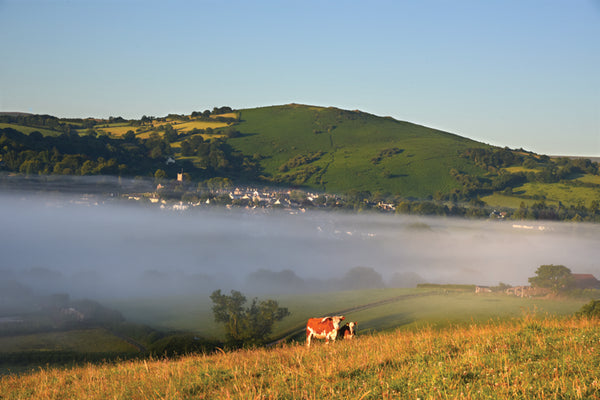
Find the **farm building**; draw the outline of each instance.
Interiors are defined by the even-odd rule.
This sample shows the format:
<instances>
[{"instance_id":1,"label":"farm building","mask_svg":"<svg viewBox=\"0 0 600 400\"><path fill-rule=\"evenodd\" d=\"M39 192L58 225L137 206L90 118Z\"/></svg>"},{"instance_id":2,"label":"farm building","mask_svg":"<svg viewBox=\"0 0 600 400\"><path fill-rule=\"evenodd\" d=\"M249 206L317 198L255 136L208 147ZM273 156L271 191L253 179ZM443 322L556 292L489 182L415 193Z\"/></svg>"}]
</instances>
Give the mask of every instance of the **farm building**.
<instances>
[{"instance_id":1,"label":"farm building","mask_svg":"<svg viewBox=\"0 0 600 400\"><path fill-rule=\"evenodd\" d=\"M600 281L591 274L571 274L574 280L574 284L576 288L583 289L600 289Z\"/></svg>"}]
</instances>

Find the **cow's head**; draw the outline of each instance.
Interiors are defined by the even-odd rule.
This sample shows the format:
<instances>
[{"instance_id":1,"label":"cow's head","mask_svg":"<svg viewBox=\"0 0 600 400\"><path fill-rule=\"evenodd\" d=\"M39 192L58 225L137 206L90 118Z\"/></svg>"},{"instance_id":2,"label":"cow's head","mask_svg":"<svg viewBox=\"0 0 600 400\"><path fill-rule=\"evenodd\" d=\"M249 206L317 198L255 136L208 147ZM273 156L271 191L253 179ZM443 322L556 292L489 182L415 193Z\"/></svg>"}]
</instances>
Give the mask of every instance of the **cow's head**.
<instances>
[{"instance_id":1,"label":"cow's head","mask_svg":"<svg viewBox=\"0 0 600 400\"><path fill-rule=\"evenodd\" d=\"M341 321L345 319L345 317L343 316L333 316L332 319L333 324L335 329L339 329L339 325Z\"/></svg>"},{"instance_id":2,"label":"cow's head","mask_svg":"<svg viewBox=\"0 0 600 400\"><path fill-rule=\"evenodd\" d=\"M351 335L353 336L355 335L355 331L357 324L357 322L351 322L349 323L348 324L349 330Z\"/></svg>"}]
</instances>

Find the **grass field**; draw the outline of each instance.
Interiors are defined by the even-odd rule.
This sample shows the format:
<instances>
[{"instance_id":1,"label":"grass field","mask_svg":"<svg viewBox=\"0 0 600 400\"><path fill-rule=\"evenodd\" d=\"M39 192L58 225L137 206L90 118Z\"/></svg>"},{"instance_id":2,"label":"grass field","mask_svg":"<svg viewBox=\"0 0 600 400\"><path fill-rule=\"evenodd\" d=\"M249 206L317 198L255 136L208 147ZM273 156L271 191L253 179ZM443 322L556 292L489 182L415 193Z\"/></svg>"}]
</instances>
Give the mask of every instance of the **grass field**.
<instances>
[{"instance_id":1,"label":"grass field","mask_svg":"<svg viewBox=\"0 0 600 400\"><path fill-rule=\"evenodd\" d=\"M600 176L596 175L586 174L582 176L575 179L577 179L577 180L585 183L589 183L597 185L600 185Z\"/></svg>"},{"instance_id":2,"label":"grass field","mask_svg":"<svg viewBox=\"0 0 600 400\"><path fill-rule=\"evenodd\" d=\"M363 113L327 108L289 105L242 110L238 127L243 136L228 141L245 154L259 154L263 157L262 164L267 174L273 176L280 174L279 167L293 157L318 152L324 152L320 159L312 162L313 173L308 172L307 165L302 165L286 173L288 178L296 174L309 176L297 183L330 192L342 192L350 189L388 192L400 192L408 196L424 197L439 190L446 191L452 188L458 188L458 184L448 171L453 168L469 173L484 173L466 159L456 157L458 153L467 147L485 147L485 145L465 138L417 125ZM378 155L390 149L398 149L394 153L374 162Z\"/></svg>"},{"instance_id":3,"label":"grass field","mask_svg":"<svg viewBox=\"0 0 600 400\"><path fill-rule=\"evenodd\" d=\"M232 118L237 119L238 117L238 113L234 112L230 112L232 113L228 113L212 115L209 117L214 119L217 118Z\"/></svg>"},{"instance_id":4,"label":"grass field","mask_svg":"<svg viewBox=\"0 0 600 400\"><path fill-rule=\"evenodd\" d=\"M523 166L511 166L513 167L509 167L503 168L503 170L511 173L526 172L537 172L540 170L528 168Z\"/></svg>"},{"instance_id":5,"label":"grass field","mask_svg":"<svg viewBox=\"0 0 600 400\"><path fill-rule=\"evenodd\" d=\"M426 325L440 327L452 324L520 316L524 311L533 310L551 315L568 315L580 309L584 302L580 300L566 300L524 299L503 295L477 295L472 292L434 290L428 289L374 289L369 290L287 296L257 296L260 298L272 298L278 301L280 306L289 308L291 315L275 325L274 337L303 328L306 320L310 317L343 313L349 321L358 321L361 331L380 331L398 328L413 329ZM147 299L140 299L136 301L114 302L108 305L121 311L129 321L148 324L166 330L188 330L207 337L223 337L222 327L214 322L211 309L212 305L207 294L202 296ZM254 296L247 296L249 300ZM370 307L360 309L366 305Z\"/></svg>"},{"instance_id":6,"label":"grass field","mask_svg":"<svg viewBox=\"0 0 600 400\"><path fill-rule=\"evenodd\" d=\"M441 330L425 328L413 332L399 331L375 335L359 335L356 339L329 344L317 343L311 348L294 344L268 349L245 350L213 355L192 355L173 360L126 361L101 365L90 365L68 369L46 368L26 374L0 377L0 392L5 399L37 398L54 399L86 398L91 399L182 399L186 398L243 399L273 398L282 399L429 399L445 398L454 399L591 399L600 397L599 321L557 318L543 318L527 315L520 318L501 322L473 323L466 326L451 326Z\"/></svg>"},{"instance_id":7,"label":"grass field","mask_svg":"<svg viewBox=\"0 0 600 400\"><path fill-rule=\"evenodd\" d=\"M255 174L229 170L214 172L236 180L246 179L260 181L266 185L276 185L341 194L360 191L369 192L376 197L387 197L427 199L449 194L454 190L463 191L465 182L449 173L453 169L474 179L495 180L493 173L461 155L469 148L492 148L487 145L464 137L387 117L381 117L357 111L293 104L249 109L199 119L183 120L173 116L132 127L129 122L111 123L101 120L94 130L119 138L132 129L140 139L147 139L160 127L170 123L182 135L196 129L204 130L210 128L217 132L232 124L215 120L222 117L236 119L235 128L241 135L227 139L226 153L237 156L241 154L253 160L249 165L259 164ZM544 198L547 205L557 205L559 201L566 206L590 205L592 200L600 199L600 177L592 175L573 175L564 183L529 183L512 188L513 196L494 194L483 197L484 203L499 208L518 208L522 201L529 206ZM45 135L56 135L60 132L0 123L0 127L11 127L27 133L39 130ZM515 165L504 169L509 172L542 172L541 155L533 155L540 159L539 170ZM176 158L183 160L180 154L181 141L184 137L172 144ZM206 161L195 155L184 158L206 167ZM205 140L220 138L222 134L201 134ZM86 130L80 129L79 134L85 134Z\"/></svg>"},{"instance_id":8,"label":"grass field","mask_svg":"<svg viewBox=\"0 0 600 400\"><path fill-rule=\"evenodd\" d=\"M95 329L77 330L56 332L42 333L5 337L0 337L0 353L9 353L35 351L69 351L86 353L103 352L113 352L117 353L136 352L138 351L135 347L110 333L104 329L97 328Z\"/></svg>"},{"instance_id":9,"label":"grass field","mask_svg":"<svg viewBox=\"0 0 600 400\"><path fill-rule=\"evenodd\" d=\"M172 123L173 128L179 132L187 132L193 129L201 129L203 130L208 128L215 129L226 127L229 125L228 123L220 122L203 121L193 120L193 121L177 123Z\"/></svg>"},{"instance_id":10,"label":"grass field","mask_svg":"<svg viewBox=\"0 0 600 400\"><path fill-rule=\"evenodd\" d=\"M518 197L519 196L511 196L498 193L494 193L490 195L481 196L481 200L485 202L488 206L500 208L506 207L515 209L519 208L521 203L525 203L525 206L529 207L540 201L534 199ZM546 200L547 205L557 206L559 202L555 201L550 201Z\"/></svg>"},{"instance_id":11,"label":"grass field","mask_svg":"<svg viewBox=\"0 0 600 400\"><path fill-rule=\"evenodd\" d=\"M513 189L513 193L517 192L523 195L530 196L545 196L547 203L560 201L567 206L573 205L576 206L582 204L588 207L592 201L600 199L600 187L581 187L560 183L526 183Z\"/></svg>"},{"instance_id":12,"label":"grass field","mask_svg":"<svg viewBox=\"0 0 600 400\"><path fill-rule=\"evenodd\" d=\"M135 131L135 127L132 126L128 123L119 123L117 124L108 124L107 126L101 125L94 129L100 133L106 133L116 137L120 137L124 135L130 130Z\"/></svg>"},{"instance_id":13,"label":"grass field","mask_svg":"<svg viewBox=\"0 0 600 400\"><path fill-rule=\"evenodd\" d=\"M0 123L0 129L7 128L11 128L28 135L29 134L34 131L39 131L42 135L47 136L57 136L63 133L61 132L47 129L32 127L25 126L16 124L6 123Z\"/></svg>"}]
</instances>

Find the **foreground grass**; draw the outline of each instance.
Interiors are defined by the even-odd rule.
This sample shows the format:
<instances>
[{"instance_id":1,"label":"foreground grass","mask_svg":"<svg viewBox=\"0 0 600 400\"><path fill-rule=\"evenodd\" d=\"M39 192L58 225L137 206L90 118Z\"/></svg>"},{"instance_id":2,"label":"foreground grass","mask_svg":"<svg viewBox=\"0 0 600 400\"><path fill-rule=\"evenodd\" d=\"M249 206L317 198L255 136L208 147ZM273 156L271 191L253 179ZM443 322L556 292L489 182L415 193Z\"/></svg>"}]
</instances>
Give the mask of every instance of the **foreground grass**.
<instances>
[{"instance_id":1,"label":"foreground grass","mask_svg":"<svg viewBox=\"0 0 600 400\"><path fill-rule=\"evenodd\" d=\"M0 399L32 398L121 398L126 399L167 398L171 399L188 398L331 398L335 399L400 398L528 398L555 399L600 398L600 330L599 321L554 318L547 319L525 318L438 330L426 328L415 332L398 331L379 335L365 335L354 340L326 345L320 343L309 349L301 345L288 345L273 349L246 350L214 355L193 355L174 360L133 361L67 369L44 369L24 375L4 376L0 382Z\"/></svg>"}]
</instances>

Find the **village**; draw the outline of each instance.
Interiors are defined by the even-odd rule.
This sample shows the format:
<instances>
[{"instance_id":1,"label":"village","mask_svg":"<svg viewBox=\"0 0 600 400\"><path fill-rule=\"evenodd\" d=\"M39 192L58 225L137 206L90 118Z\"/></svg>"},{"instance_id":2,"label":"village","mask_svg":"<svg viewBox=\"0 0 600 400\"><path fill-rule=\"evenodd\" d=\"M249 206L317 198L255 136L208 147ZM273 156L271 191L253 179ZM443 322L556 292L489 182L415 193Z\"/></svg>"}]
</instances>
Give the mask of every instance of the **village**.
<instances>
[{"instance_id":1,"label":"village","mask_svg":"<svg viewBox=\"0 0 600 400\"><path fill-rule=\"evenodd\" d=\"M200 189L195 192L181 194L180 187L170 184L158 184L155 191L141 193L123 194L122 198L133 201L145 202L158 205L163 209L171 209L177 211L184 211L190 208L212 206L224 206L228 208L237 207L249 209L280 209L292 212L305 212L307 208L325 209L330 208L348 208L348 202L341 196L333 194L319 193L296 189L247 186L241 186L233 188L220 188ZM382 201L370 202L364 201L365 207L385 212L393 212L397 209L394 204ZM178 183L182 179L178 177Z\"/></svg>"}]
</instances>

